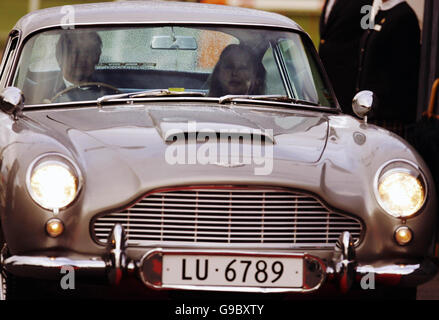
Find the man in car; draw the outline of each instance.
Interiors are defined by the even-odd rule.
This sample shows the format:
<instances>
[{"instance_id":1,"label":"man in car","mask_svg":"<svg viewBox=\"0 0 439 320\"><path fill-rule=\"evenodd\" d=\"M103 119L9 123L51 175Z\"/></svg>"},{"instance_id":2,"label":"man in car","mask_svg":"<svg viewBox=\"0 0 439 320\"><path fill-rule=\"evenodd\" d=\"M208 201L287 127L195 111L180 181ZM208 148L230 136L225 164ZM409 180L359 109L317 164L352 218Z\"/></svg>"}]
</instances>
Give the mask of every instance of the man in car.
<instances>
[{"instance_id":1,"label":"man in car","mask_svg":"<svg viewBox=\"0 0 439 320\"><path fill-rule=\"evenodd\" d=\"M70 33L66 32L61 35L56 46L56 57L59 65L62 71L63 76L64 88L82 83L91 82L95 80L94 78L95 68L99 61L102 50L102 41L100 37L96 32L76 33Z\"/></svg>"},{"instance_id":2,"label":"man in car","mask_svg":"<svg viewBox=\"0 0 439 320\"><path fill-rule=\"evenodd\" d=\"M106 94L116 93L117 89L107 85L98 81L95 74L96 70L96 66L99 62L102 51L102 41L97 32L91 31L66 31L61 34L56 45L55 53L56 59L60 68L60 73L53 78L45 79L38 82L33 86L39 90L29 90L29 86L23 91L30 92L26 95L32 103L65 102L83 100L93 100Z\"/></svg>"}]
</instances>

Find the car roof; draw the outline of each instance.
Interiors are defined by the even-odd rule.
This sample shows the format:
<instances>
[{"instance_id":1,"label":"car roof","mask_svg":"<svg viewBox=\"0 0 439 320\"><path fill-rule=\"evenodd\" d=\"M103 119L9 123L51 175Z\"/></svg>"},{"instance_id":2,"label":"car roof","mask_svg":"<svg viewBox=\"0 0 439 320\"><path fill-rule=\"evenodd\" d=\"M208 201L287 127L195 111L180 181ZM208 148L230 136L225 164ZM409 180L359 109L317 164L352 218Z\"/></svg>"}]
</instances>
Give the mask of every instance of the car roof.
<instances>
[{"instance_id":1,"label":"car roof","mask_svg":"<svg viewBox=\"0 0 439 320\"><path fill-rule=\"evenodd\" d=\"M284 16L273 13L251 9L218 5L182 2L154 1L123 1L121 2L108 2L48 8L29 13L18 21L14 29L21 31L24 37L38 30L50 27L67 27L70 23L78 26L94 24L98 25L155 23L176 23L229 24L263 26L271 26L304 31L295 22Z\"/></svg>"}]
</instances>

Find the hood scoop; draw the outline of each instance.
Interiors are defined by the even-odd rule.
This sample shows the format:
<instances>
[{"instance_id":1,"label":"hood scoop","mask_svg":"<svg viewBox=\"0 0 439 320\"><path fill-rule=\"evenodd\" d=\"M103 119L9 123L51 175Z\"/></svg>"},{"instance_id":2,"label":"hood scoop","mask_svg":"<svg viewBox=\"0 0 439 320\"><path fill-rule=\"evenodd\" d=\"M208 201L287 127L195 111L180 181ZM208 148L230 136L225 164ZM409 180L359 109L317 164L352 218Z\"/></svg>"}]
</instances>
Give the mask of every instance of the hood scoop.
<instances>
[{"instance_id":1,"label":"hood scoop","mask_svg":"<svg viewBox=\"0 0 439 320\"><path fill-rule=\"evenodd\" d=\"M273 130L263 130L256 128L244 126L215 123L208 123L192 122L162 122L160 125L161 134L164 141L168 143L180 141L190 141L205 142L214 140L220 142L232 142L241 143L245 142L263 144L275 144L273 133Z\"/></svg>"}]
</instances>

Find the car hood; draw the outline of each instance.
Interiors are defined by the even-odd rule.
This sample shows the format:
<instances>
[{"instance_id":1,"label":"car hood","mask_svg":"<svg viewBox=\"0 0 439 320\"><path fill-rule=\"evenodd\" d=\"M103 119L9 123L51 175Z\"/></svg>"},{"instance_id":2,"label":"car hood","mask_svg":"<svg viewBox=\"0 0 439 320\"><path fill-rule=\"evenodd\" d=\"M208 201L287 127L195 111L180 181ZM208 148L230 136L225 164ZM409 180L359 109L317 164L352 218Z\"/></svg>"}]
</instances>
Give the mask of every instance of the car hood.
<instances>
[{"instance_id":1,"label":"car hood","mask_svg":"<svg viewBox=\"0 0 439 320\"><path fill-rule=\"evenodd\" d=\"M127 150L143 150L151 156L156 156L163 147L167 148L173 144L178 134L182 135L187 139L192 136L217 133L219 138L221 133L228 135L234 134L240 136L249 132L260 138L262 143L273 146L273 158L310 163L317 162L323 153L327 141L328 131L328 120L326 114L277 109L241 107L231 106L210 106L188 105L184 106L180 105L126 106L112 106L99 109L95 108L60 109L51 111L37 111L32 118L42 124L49 130L55 129L57 138L65 145L70 145L79 154L98 148L110 149L128 162Z\"/></svg>"}]
</instances>

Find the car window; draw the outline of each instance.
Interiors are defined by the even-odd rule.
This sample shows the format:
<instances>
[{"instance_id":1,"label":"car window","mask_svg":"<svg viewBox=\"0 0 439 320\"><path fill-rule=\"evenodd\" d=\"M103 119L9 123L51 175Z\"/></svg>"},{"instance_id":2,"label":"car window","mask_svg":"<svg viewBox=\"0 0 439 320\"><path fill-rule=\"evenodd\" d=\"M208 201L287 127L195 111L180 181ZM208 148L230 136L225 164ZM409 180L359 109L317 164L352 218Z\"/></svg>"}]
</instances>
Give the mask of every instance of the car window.
<instances>
[{"instance_id":1,"label":"car window","mask_svg":"<svg viewBox=\"0 0 439 320\"><path fill-rule=\"evenodd\" d=\"M294 98L326 106L332 106L319 91L325 89L324 83L317 73L313 73L309 56L299 34L290 32L245 28L171 26L155 26L153 27L137 27L89 28L69 30L52 30L39 33L26 42L15 76L14 85L23 90L27 104L42 104L56 102L85 101L94 100L104 95L159 89L169 89L181 91L196 91L210 97L220 97L226 95L290 95ZM280 66L280 61L284 61L286 68Z\"/></svg>"},{"instance_id":2,"label":"car window","mask_svg":"<svg viewBox=\"0 0 439 320\"><path fill-rule=\"evenodd\" d=\"M18 41L18 36L15 36L11 37L4 53L4 55L2 61L0 75L1 82L0 82L2 87L4 86L6 79L7 75L6 71L10 68L13 62L13 59L14 53L17 47Z\"/></svg>"}]
</instances>

